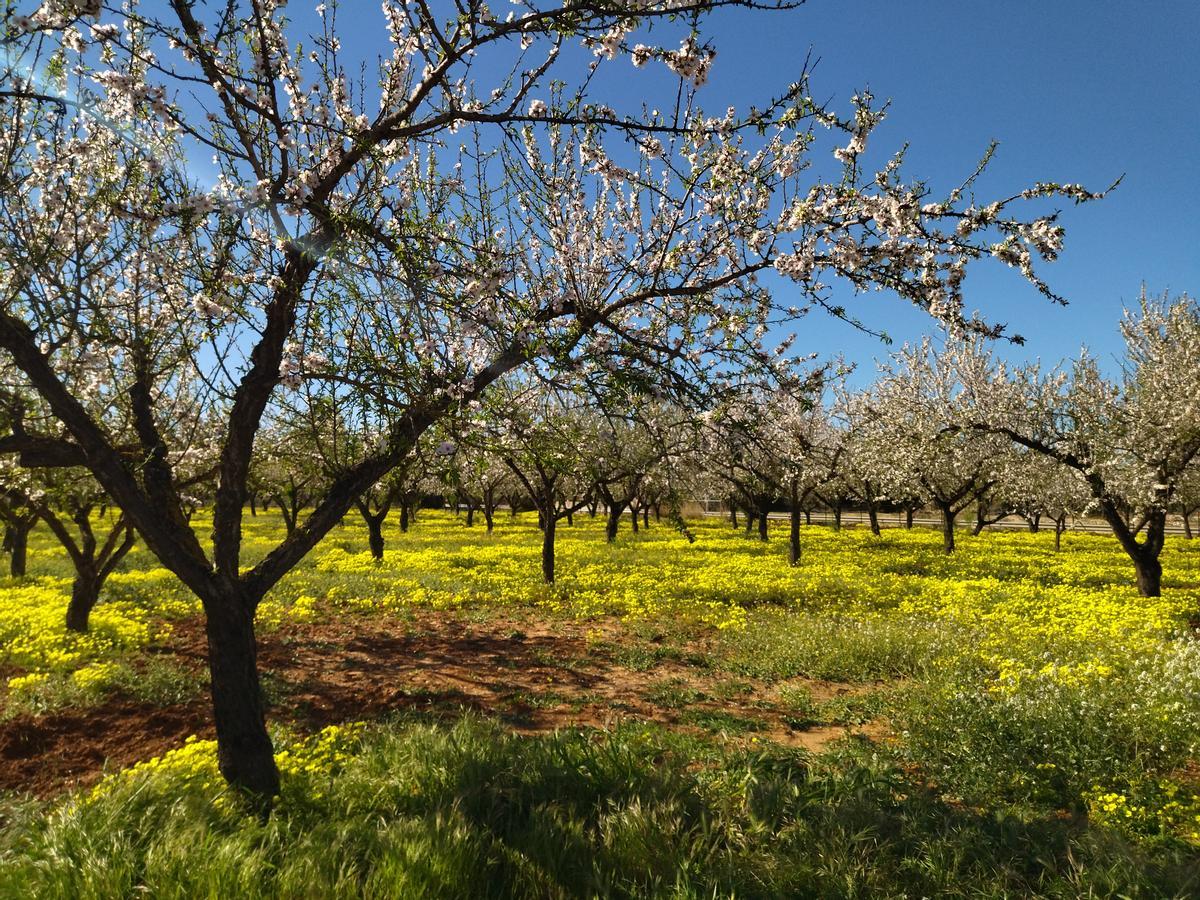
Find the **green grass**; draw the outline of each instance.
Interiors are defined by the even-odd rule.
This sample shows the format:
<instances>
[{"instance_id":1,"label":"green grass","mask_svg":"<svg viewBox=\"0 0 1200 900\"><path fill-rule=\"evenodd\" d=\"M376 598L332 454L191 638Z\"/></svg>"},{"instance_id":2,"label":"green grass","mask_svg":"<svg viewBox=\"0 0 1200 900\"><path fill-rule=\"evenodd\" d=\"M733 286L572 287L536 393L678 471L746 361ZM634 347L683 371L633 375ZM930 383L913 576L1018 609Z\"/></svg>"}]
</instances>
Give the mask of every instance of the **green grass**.
<instances>
[{"instance_id":1,"label":"green grass","mask_svg":"<svg viewBox=\"0 0 1200 900\"><path fill-rule=\"evenodd\" d=\"M1149 855L1079 819L1030 820L948 804L883 760L856 751L818 761L778 748L753 752L733 751L664 730L642 727L587 734L564 733L537 739L515 737L471 718L448 728L405 724L373 729L320 795L283 803L267 821L242 815L192 783L159 772L132 777L93 801L64 803L50 812L36 803L11 802L3 811L7 826L0 835L0 897L429 897L618 897L643 898L1188 896L1200 889L1200 859L1175 851Z\"/></svg>"}]
</instances>

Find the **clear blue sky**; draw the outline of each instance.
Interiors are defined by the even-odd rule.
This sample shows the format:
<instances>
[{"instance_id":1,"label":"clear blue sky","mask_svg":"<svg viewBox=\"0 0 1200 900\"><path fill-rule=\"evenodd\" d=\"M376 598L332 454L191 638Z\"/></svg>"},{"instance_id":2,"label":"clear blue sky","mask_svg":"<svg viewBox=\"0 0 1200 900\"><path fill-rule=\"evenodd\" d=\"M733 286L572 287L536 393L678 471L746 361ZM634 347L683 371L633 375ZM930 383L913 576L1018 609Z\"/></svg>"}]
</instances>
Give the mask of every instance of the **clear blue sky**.
<instances>
[{"instance_id":1,"label":"clear blue sky","mask_svg":"<svg viewBox=\"0 0 1200 900\"><path fill-rule=\"evenodd\" d=\"M1150 292L1200 293L1200 2L1189 0L1147 3L1106 0L1062 0L989 3L954 0L811 0L798 11L776 15L769 30L744 27L755 18L728 16L714 23L718 52L704 104L714 108L760 92L762 85L778 84L811 47L820 61L812 80L813 94L841 106L860 87L893 103L870 148L885 153L909 141L908 170L937 186L955 184L993 138L1002 143L980 195L1001 194L1036 180L1074 181L1099 189L1124 172L1123 185L1101 204L1066 208L1067 246L1059 261L1042 269L1053 289L1071 302L1066 309L1051 305L1007 268L983 264L968 278L968 304L1028 338L1025 348L999 348L1009 356L1054 359L1074 354L1083 343L1110 357L1121 349L1116 326L1123 304L1135 303L1143 281ZM836 321L811 319L797 344L822 352L839 347L870 371L872 358L886 352L876 341ZM861 317L886 329L898 342L915 338L930 328L919 312L879 293L853 299Z\"/></svg>"}]
</instances>

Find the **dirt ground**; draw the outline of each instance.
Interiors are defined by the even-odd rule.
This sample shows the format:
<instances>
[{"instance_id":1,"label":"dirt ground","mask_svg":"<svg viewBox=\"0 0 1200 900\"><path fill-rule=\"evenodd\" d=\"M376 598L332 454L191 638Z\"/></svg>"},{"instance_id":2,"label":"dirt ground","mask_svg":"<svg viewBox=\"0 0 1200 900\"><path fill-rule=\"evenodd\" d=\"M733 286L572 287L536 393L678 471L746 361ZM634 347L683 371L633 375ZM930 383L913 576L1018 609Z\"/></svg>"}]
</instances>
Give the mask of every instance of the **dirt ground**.
<instances>
[{"instance_id":1,"label":"dirt ground","mask_svg":"<svg viewBox=\"0 0 1200 900\"><path fill-rule=\"evenodd\" d=\"M887 731L882 722L851 726L808 723L793 716L779 699L781 690L803 689L818 703L865 691L864 686L802 679L771 685L723 673L683 660L651 656L634 667L618 662L619 649L632 639L621 623L526 619L501 615L482 619L425 611L409 619L339 618L317 623L291 624L260 638L260 662L270 718L306 733L337 722L375 719L403 711L445 718L471 710L499 717L519 733L534 734L576 727L605 727L625 718L690 730L725 730L736 740L767 740L816 752L852 732L876 739ZM94 707L0 721L0 789L46 796L96 781L103 773L160 754L182 743L187 736L213 737L208 706L202 691L190 702L162 708L116 696ZM204 637L200 622L181 622L159 655L200 675L204 669Z\"/></svg>"}]
</instances>

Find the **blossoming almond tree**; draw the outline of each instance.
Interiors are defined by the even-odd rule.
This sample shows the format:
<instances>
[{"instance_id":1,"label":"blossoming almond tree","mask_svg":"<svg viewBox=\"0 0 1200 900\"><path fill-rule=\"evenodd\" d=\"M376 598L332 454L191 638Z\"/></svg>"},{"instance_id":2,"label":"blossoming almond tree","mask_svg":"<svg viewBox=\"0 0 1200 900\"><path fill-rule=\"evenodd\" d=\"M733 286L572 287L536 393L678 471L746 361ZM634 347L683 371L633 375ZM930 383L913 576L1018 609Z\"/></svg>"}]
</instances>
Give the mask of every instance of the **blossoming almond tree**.
<instances>
[{"instance_id":1,"label":"blossoming almond tree","mask_svg":"<svg viewBox=\"0 0 1200 900\"><path fill-rule=\"evenodd\" d=\"M876 470L887 473L887 487L902 496L915 489L924 501L936 507L942 516L944 548L947 555L955 550L955 523L958 515L996 482L998 465L1008 445L987 433L957 430L956 426L962 388L958 371L950 361L938 354L928 338L919 344L905 347L880 366L880 377L869 390L867 403L872 415L869 445L877 456Z\"/></svg>"},{"instance_id":2,"label":"blossoming almond tree","mask_svg":"<svg viewBox=\"0 0 1200 900\"><path fill-rule=\"evenodd\" d=\"M704 13L721 6L761 7L752 0L522 4L501 18L485 5L382 4L382 54L356 58L340 43L336 6L320 7L313 28L286 16L280 0L237 0L212 6L185 0L109 9L92 0L5 5L4 116L1 350L58 422L10 436L6 450L88 468L159 558L201 599L205 612L220 770L230 783L262 801L277 792L278 781L258 683L253 614L264 595L339 521L356 499L404 460L424 432L521 366L616 372L679 389L718 370L715 359L787 367L763 342L768 329L827 299L821 277L844 277L860 288L885 287L942 318L987 331L963 316L961 286L971 260L999 256L1049 295L1032 262L1057 255L1063 228L1038 199L1096 197L1076 185L1041 184L982 206L970 196L973 178L940 199L902 176L899 156L872 172L865 147L879 116L867 94L841 119L808 98L804 73L756 110L710 117L699 109L695 95L712 71L714 52L699 30ZM279 392L309 381L360 395L389 423L371 452L327 485L302 523L258 563L243 570L240 538L256 436ZM181 350L204 383L208 425L218 446L209 548L190 529L159 409L171 404ZM87 388L62 361L81 352L102 355L130 400L132 441L84 403ZM622 114L598 98L610 71L628 79L631 66L665 65L680 81L657 111ZM822 127L835 134L839 174L829 183L805 172ZM793 280L799 301L783 308L753 278L771 266ZM1014 212L1021 200L1036 201L1028 218ZM578 41L593 57L578 67Z\"/></svg>"},{"instance_id":3,"label":"blossoming almond tree","mask_svg":"<svg viewBox=\"0 0 1200 900\"><path fill-rule=\"evenodd\" d=\"M968 343L952 348L943 364L956 369L964 389L958 417L962 426L1003 436L1078 473L1088 487L1092 501L1134 564L1139 592L1144 596L1160 595L1162 571L1160 557L1165 541L1167 516L1179 486L1200 453L1200 305L1185 295L1171 301L1167 296L1151 297L1143 293L1137 308L1127 312L1120 326L1127 350L1120 377L1106 378L1096 360L1085 352L1070 365L1045 371L1037 364L1009 369L977 346Z\"/></svg>"}]
</instances>

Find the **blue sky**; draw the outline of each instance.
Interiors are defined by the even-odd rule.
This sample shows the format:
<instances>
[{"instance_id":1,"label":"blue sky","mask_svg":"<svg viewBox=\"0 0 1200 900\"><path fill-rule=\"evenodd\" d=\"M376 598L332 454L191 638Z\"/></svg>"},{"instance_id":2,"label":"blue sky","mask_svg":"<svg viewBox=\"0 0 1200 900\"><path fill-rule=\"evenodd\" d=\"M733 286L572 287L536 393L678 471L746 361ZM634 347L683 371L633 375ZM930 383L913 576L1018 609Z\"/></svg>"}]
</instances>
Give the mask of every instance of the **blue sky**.
<instances>
[{"instance_id":1,"label":"blue sky","mask_svg":"<svg viewBox=\"0 0 1200 900\"><path fill-rule=\"evenodd\" d=\"M764 19L740 15L714 20L718 55L703 102L713 108L761 94L762 86L786 81L788 66L798 67L809 47L820 60L812 79L813 95L842 107L853 92L864 87L893 102L888 119L878 130L870 148L884 154L909 141L908 171L937 185L955 183L994 138L1002 143L980 193L999 195L1037 180L1075 181L1099 189L1123 173L1123 185L1102 203L1064 209L1067 245L1059 261L1042 269L1053 289L1071 302L1066 309L1051 305L1007 268L990 265L979 266L968 280L967 304L1028 338L1025 348L997 347L1009 357L1053 360L1075 353L1083 343L1110 359L1122 348L1116 326L1123 305L1135 303L1143 281L1151 293L1200 291L1200 2L1143 3L1077 0L993 3L929 0L914 2L811 0L802 9L768 18L771 28L747 27ZM823 352L841 348L870 374L872 358L887 352L877 341L835 321L811 318L796 345ZM866 321L887 330L898 343L930 330L922 314L881 293L855 298L845 297Z\"/></svg>"}]
</instances>

